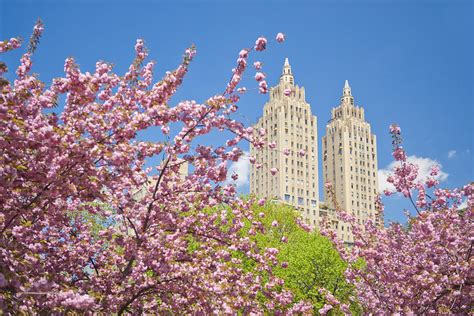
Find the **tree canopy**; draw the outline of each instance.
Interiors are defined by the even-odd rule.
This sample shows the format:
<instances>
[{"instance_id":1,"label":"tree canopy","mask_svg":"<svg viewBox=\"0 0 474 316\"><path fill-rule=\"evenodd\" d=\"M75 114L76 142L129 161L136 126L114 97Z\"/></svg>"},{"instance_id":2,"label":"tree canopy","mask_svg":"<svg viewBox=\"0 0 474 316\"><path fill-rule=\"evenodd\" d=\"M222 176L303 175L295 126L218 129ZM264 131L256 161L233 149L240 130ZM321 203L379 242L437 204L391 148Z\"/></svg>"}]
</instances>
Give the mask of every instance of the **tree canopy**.
<instances>
[{"instance_id":1,"label":"tree canopy","mask_svg":"<svg viewBox=\"0 0 474 316\"><path fill-rule=\"evenodd\" d=\"M301 214L291 206L283 203L271 201L262 206L254 205L252 209L255 217L260 217L265 229L252 237L260 247L278 248L278 255L279 265L273 269L275 275L285 281L283 287L291 291L294 295L295 300L307 300L311 302L315 313L325 305L328 301L325 294L321 292L321 288L325 289L337 298L340 302L349 304L352 302L351 310L355 313L360 312L355 297L355 288L345 280L344 272L347 266L338 253L331 240L320 234L318 230L308 230L302 223Z\"/></svg>"}]
</instances>

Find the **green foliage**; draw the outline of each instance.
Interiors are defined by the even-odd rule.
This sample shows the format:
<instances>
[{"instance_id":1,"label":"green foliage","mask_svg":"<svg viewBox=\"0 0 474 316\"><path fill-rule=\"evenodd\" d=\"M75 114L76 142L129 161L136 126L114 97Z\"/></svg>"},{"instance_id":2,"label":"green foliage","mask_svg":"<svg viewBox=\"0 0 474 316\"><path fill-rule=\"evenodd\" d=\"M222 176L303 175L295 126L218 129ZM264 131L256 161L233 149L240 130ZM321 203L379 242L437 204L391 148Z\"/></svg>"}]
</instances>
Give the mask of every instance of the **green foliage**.
<instances>
[{"instance_id":1,"label":"green foliage","mask_svg":"<svg viewBox=\"0 0 474 316\"><path fill-rule=\"evenodd\" d=\"M252 209L254 218L262 222L265 228L264 232L258 232L254 235L248 233L250 228L250 224L248 220L241 231L242 237L247 237L254 241L259 248L275 248L279 250L278 260L280 264L273 269L273 274L285 281L283 287L293 293L295 301L306 300L311 302L314 307L314 313L318 315L318 310L323 307L326 302L324 296L319 293L319 288L325 288L343 303L349 303L353 301L355 296L354 287L345 281L344 272L347 265L341 258L329 239L323 236L318 232L307 232L296 223L300 213L290 206L283 204L270 202L263 206L254 205ZM255 262L244 255L239 251L234 251L231 256L241 260L242 270L260 275L263 282L268 281L268 274L264 271L257 271ZM210 215L227 211L229 222L233 219L231 207L227 206L209 208L204 212ZM190 252L196 251L201 243L190 236L188 247ZM361 314L360 306L352 302L351 309L354 315ZM220 216L216 220L223 231L227 230L229 225L221 223ZM263 303L267 298L260 292L255 299ZM284 262L289 264L287 268L281 267ZM271 225L275 221L279 224L275 227ZM282 242L282 237L286 237L287 242ZM330 310L329 315L335 314L334 310ZM361 268L364 262L359 262Z\"/></svg>"},{"instance_id":2,"label":"green foliage","mask_svg":"<svg viewBox=\"0 0 474 316\"><path fill-rule=\"evenodd\" d=\"M354 293L354 288L345 281L344 272L347 264L342 260L329 239L323 236L318 232L307 232L298 225L296 221L300 213L288 205L273 203L268 203L264 206L254 206L253 211L257 218L262 212L265 216L261 219L265 226L265 233L257 233L252 239L256 241L258 246L276 248L280 251L278 257L280 263L287 262L289 267L284 268L280 265L274 269L274 274L285 281L284 287L290 290L295 296L295 300L307 300L313 302L315 314L324 305L325 300L318 290L322 287L328 290L342 302L349 303ZM361 314L360 307L353 303L350 307L354 314ZM287 237L287 242L281 242L283 237ZM279 224L275 227L271 225L275 221Z\"/></svg>"},{"instance_id":3,"label":"green foliage","mask_svg":"<svg viewBox=\"0 0 474 316\"><path fill-rule=\"evenodd\" d=\"M103 216L99 211L98 213L96 209L108 210L107 211L112 214L112 208L108 205L104 203L94 202L87 202L82 205L82 209L78 210L73 210L68 212L68 216L71 220L71 224L73 225L78 222L88 223L90 225L90 229L91 235L95 238L99 238L99 232L105 228L113 224L112 220L108 217Z\"/></svg>"}]
</instances>

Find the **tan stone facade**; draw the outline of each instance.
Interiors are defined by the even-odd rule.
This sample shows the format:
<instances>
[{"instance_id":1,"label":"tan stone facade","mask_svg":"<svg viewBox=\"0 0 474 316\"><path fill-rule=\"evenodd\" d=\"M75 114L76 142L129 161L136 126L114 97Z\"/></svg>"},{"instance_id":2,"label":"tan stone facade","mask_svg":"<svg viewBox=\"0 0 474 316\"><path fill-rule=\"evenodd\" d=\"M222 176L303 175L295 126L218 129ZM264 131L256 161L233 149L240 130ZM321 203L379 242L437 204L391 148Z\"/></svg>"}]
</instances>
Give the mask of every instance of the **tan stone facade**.
<instances>
[{"instance_id":1,"label":"tan stone facade","mask_svg":"<svg viewBox=\"0 0 474 316\"><path fill-rule=\"evenodd\" d=\"M262 150L255 150L251 146L251 155L256 157L256 165L261 164L259 169L252 164L250 178L250 192L259 196L284 201L301 211L304 219L311 225L317 225L319 217L318 155L317 117L312 115L310 106L305 99L305 89L296 85L288 59L286 59L280 81L278 85L269 89L270 100L264 105L263 114L254 127L257 130L263 127L267 133L267 141L277 143L276 149L266 148ZM277 174L273 177L269 171L273 168L278 168ZM287 96L284 91L289 88L292 92ZM285 149L291 150L289 155L284 154ZM305 155L299 155L303 149Z\"/></svg>"},{"instance_id":2,"label":"tan stone facade","mask_svg":"<svg viewBox=\"0 0 474 316\"><path fill-rule=\"evenodd\" d=\"M370 124L365 121L364 108L355 105L350 86L346 80L340 105L332 109L331 121L326 125L326 136L322 136L323 171L322 169L324 183L328 182L332 184L337 202L341 208L355 216L358 224L363 225L367 219L378 222L377 212L375 208L375 200L378 193L376 136L372 134ZM337 231L338 237L348 243L353 243L353 237L347 224L340 222L333 224ZM329 209L334 209L334 204L329 196L328 192L325 188L324 193L325 203Z\"/></svg>"}]
</instances>

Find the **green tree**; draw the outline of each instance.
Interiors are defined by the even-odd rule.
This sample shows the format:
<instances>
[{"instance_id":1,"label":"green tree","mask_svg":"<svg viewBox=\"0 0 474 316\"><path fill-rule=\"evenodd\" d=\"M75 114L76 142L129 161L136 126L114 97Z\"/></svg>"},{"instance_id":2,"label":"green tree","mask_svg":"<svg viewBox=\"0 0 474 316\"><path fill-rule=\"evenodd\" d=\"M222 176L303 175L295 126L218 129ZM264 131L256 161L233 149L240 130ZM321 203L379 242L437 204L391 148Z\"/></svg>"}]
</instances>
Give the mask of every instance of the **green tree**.
<instances>
[{"instance_id":1,"label":"green tree","mask_svg":"<svg viewBox=\"0 0 474 316\"><path fill-rule=\"evenodd\" d=\"M277 248L279 251L278 258L280 265L274 269L275 275L285 281L284 287L293 293L295 301L304 299L312 302L315 314L326 302L324 296L319 292L319 288L324 288L331 292L336 298L345 303L351 303L350 307L353 314L361 314L360 307L354 301L354 287L346 282L344 274L347 265L341 258L329 239L323 236L317 231L308 232L297 223L300 215L293 207L279 203L268 202L263 206L255 205L253 209L255 217L260 217L265 228L264 232L258 232L252 237L259 247Z\"/></svg>"}]
</instances>

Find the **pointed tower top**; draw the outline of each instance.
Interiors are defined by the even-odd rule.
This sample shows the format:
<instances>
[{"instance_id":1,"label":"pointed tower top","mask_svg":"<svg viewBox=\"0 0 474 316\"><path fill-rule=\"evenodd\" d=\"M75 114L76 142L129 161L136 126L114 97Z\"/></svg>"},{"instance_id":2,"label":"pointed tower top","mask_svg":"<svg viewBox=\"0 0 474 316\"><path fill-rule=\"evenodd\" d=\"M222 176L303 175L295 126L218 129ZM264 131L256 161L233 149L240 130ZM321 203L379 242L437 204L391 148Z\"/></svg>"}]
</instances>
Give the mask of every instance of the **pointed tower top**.
<instances>
[{"instance_id":1,"label":"pointed tower top","mask_svg":"<svg viewBox=\"0 0 474 316\"><path fill-rule=\"evenodd\" d=\"M354 105L354 99L351 92L351 88L348 82L348 80L345 80L345 82L343 90L343 94L341 100L343 104L347 104Z\"/></svg>"},{"instance_id":2,"label":"pointed tower top","mask_svg":"<svg viewBox=\"0 0 474 316\"><path fill-rule=\"evenodd\" d=\"M345 80L345 82L343 90L343 96L351 96L351 87L349 85L348 80Z\"/></svg>"},{"instance_id":3,"label":"pointed tower top","mask_svg":"<svg viewBox=\"0 0 474 316\"><path fill-rule=\"evenodd\" d=\"M345 83L344 88L346 89L350 89L350 87L348 81L349 80L345 80Z\"/></svg>"},{"instance_id":4,"label":"pointed tower top","mask_svg":"<svg viewBox=\"0 0 474 316\"><path fill-rule=\"evenodd\" d=\"M282 74L280 77L280 83L294 85L294 79L291 68L288 58L285 58Z\"/></svg>"}]
</instances>

